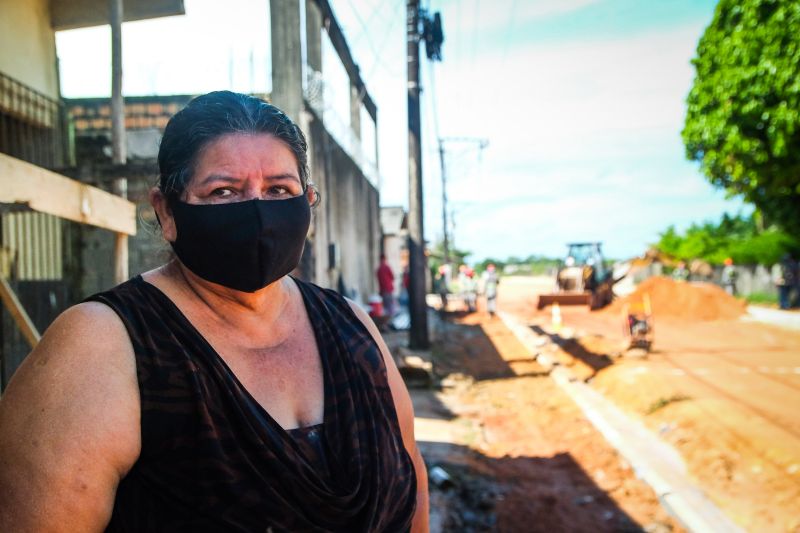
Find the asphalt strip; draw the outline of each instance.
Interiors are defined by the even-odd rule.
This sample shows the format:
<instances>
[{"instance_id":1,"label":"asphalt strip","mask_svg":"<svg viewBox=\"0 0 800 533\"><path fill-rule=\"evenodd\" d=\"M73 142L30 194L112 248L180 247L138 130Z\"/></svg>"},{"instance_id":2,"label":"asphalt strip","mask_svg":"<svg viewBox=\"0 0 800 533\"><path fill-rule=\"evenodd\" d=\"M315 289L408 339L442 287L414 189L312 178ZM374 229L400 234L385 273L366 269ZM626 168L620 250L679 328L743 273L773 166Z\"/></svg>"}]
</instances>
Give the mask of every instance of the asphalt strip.
<instances>
[{"instance_id":1,"label":"asphalt strip","mask_svg":"<svg viewBox=\"0 0 800 533\"><path fill-rule=\"evenodd\" d=\"M650 485L667 511L675 517L688 530L699 533L711 532L728 533L745 531L730 520L701 490L688 479L685 465L679 453L640 422L630 417L585 383L574 379L566 368L554 364L542 351L542 338L514 316L501 312L497 315L530 352L537 355L537 361L544 366L551 369L550 376L575 402L594 426L631 466L638 477Z\"/></svg>"}]
</instances>

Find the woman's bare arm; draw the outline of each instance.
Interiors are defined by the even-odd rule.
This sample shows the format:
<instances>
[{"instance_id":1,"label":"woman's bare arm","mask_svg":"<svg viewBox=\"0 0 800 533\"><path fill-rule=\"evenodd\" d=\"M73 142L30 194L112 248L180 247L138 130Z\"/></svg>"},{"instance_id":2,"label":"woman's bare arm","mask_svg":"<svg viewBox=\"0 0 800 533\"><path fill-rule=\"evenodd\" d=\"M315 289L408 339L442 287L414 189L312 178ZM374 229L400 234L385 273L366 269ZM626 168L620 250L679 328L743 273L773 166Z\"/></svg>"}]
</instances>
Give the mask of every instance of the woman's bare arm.
<instances>
[{"instance_id":1,"label":"woman's bare arm","mask_svg":"<svg viewBox=\"0 0 800 533\"><path fill-rule=\"evenodd\" d=\"M417 505L411 528L412 533L427 533L429 529L429 503L427 470L421 454L417 446L414 434L414 415L413 406L407 389L387 346L374 323L364 310L354 303L347 300L356 315L367 328L381 350L385 363L389 385L392 393L405 447L414 464L417 482Z\"/></svg>"},{"instance_id":2,"label":"woman's bare arm","mask_svg":"<svg viewBox=\"0 0 800 533\"><path fill-rule=\"evenodd\" d=\"M133 351L128 335L121 321L111 309L99 303L85 303L66 310L48 329L39 344L18 369L0 400L0 531L102 531L110 520L117 484L137 459L141 449L139 395Z\"/></svg>"}]
</instances>

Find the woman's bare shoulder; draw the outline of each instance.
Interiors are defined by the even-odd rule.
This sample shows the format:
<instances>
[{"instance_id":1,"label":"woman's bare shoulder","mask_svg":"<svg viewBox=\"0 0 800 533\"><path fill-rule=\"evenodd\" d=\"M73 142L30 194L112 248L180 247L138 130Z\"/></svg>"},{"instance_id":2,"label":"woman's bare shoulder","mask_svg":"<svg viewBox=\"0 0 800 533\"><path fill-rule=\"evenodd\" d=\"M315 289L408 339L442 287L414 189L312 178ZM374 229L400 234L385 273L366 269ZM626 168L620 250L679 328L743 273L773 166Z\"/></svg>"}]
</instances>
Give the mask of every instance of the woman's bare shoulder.
<instances>
[{"instance_id":1,"label":"woman's bare shoulder","mask_svg":"<svg viewBox=\"0 0 800 533\"><path fill-rule=\"evenodd\" d=\"M133 349L124 326L113 310L103 304L91 302L77 305L61 314L47 330L39 343L17 370L0 401L0 477L0 530L45 529L57 524L70 524L81 530L102 529L110 516L117 484L137 459L141 448L138 387Z\"/></svg>"},{"instance_id":2,"label":"woman's bare shoulder","mask_svg":"<svg viewBox=\"0 0 800 533\"><path fill-rule=\"evenodd\" d=\"M33 379L39 382L43 379L86 379L87 370L98 379L103 379L103 375L99 371L109 367L128 374L135 379L135 365L131 343L124 325L116 313L107 305L97 302L84 302L67 309L46 330L41 340L32 352L27 356L11 381L7 395L20 386L16 383Z\"/></svg>"}]
</instances>

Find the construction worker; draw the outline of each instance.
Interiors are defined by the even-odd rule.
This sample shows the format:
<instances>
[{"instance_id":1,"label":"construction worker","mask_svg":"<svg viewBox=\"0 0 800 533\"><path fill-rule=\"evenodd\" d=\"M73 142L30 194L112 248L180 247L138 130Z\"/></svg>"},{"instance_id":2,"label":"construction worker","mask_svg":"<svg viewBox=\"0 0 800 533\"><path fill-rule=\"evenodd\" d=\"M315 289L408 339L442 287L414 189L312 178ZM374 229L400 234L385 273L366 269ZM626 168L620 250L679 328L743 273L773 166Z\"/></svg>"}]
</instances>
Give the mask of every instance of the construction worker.
<instances>
[{"instance_id":1,"label":"construction worker","mask_svg":"<svg viewBox=\"0 0 800 533\"><path fill-rule=\"evenodd\" d=\"M672 273L672 278L676 281L688 281L689 275L689 271L686 267L686 263L683 261L679 261Z\"/></svg>"},{"instance_id":2,"label":"construction worker","mask_svg":"<svg viewBox=\"0 0 800 533\"><path fill-rule=\"evenodd\" d=\"M462 289L464 296L464 303L468 312L476 312L477 288L477 281L475 278L475 273L473 269L469 267L466 268Z\"/></svg>"},{"instance_id":3,"label":"construction worker","mask_svg":"<svg viewBox=\"0 0 800 533\"><path fill-rule=\"evenodd\" d=\"M448 281L449 265L444 264L439 267L434 283L436 290L440 297L441 305L439 310L442 314L447 311L448 295Z\"/></svg>"},{"instance_id":4,"label":"construction worker","mask_svg":"<svg viewBox=\"0 0 800 533\"><path fill-rule=\"evenodd\" d=\"M729 295L736 296L736 285L737 273L732 258L729 257L724 260L724 267L721 276L721 282L724 289Z\"/></svg>"},{"instance_id":5,"label":"construction worker","mask_svg":"<svg viewBox=\"0 0 800 533\"><path fill-rule=\"evenodd\" d=\"M487 267L482 276L483 288L483 293L486 298L487 311L488 311L491 317L493 317L496 311L497 286L499 283L499 279L497 275L495 265L490 263Z\"/></svg>"}]
</instances>

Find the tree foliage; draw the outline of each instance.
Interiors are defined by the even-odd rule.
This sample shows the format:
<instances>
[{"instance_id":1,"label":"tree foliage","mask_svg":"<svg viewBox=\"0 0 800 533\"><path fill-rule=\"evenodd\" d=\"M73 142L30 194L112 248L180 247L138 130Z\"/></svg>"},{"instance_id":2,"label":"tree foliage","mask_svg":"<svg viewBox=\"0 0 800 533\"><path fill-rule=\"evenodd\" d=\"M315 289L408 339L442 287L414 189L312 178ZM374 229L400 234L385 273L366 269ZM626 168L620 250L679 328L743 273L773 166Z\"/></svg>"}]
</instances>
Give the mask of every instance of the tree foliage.
<instances>
[{"instance_id":1,"label":"tree foliage","mask_svg":"<svg viewBox=\"0 0 800 533\"><path fill-rule=\"evenodd\" d=\"M432 277L435 277L438 272L440 267L444 262L444 247L442 241L437 241L430 250L428 258L428 266ZM449 250L450 262L451 265L455 265L456 269L460 264L466 264L466 258L473 254L472 252L451 247Z\"/></svg>"},{"instance_id":2,"label":"tree foliage","mask_svg":"<svg viewBox=\"0 0 800 533\"><path fill-rule=\"evenodd\" d=\"M771 223L776 223L794 235L800 234L800 106L800 2L787 0L720 0L712 22L700 40L695 60L696 77L690 93L683 137L688 158L700 162L702 170L711 182L755 205Z\"/></svg>"},{"instance_id":3,"label":"tree foliage","mask_svg":"<svg viewBox=\"0 0 800 533\"><path fill-rule=\"evenodd\" d=\"M759 231L754 217L732 216L725 214L718 223L708 221L701 224L693 224L683 233L678 233L672 225L662 234L656 248L662 253L676 260L690 261L694 259L702 259L713 264L722 264L725 258L730 257L738 264L758 264L771 265L779 261L783 254L797 249L799 242L784 232L774 227L764 231Z\"/></svg>"}]
</instances>

